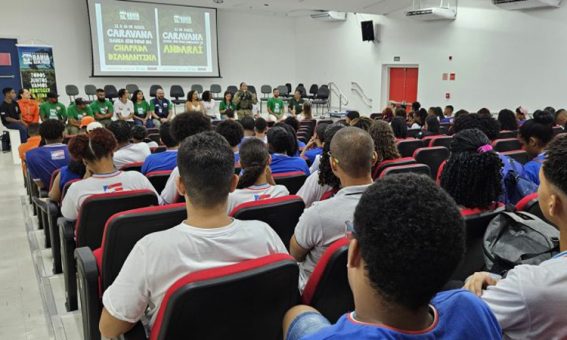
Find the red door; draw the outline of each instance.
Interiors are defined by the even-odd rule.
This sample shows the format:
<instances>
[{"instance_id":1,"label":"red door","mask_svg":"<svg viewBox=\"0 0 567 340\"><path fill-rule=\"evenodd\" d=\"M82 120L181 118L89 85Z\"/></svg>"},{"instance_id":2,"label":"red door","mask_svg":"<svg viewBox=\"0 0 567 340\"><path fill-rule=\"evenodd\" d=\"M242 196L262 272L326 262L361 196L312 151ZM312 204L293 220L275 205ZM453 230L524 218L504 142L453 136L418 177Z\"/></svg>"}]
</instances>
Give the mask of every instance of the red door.
<instances>
[{"instance_id":1,"label":"red door","mask_svg":"<svg viewBox=\"0 0 567 340\"><path fill-rule=\"evenodd\" d=\"M413 67L411 68L390 68L390 79L389 98L389 102L404 103L410 107L413 102L417 100L418 78L418 68Z\"/></svg>"}]
</instances>

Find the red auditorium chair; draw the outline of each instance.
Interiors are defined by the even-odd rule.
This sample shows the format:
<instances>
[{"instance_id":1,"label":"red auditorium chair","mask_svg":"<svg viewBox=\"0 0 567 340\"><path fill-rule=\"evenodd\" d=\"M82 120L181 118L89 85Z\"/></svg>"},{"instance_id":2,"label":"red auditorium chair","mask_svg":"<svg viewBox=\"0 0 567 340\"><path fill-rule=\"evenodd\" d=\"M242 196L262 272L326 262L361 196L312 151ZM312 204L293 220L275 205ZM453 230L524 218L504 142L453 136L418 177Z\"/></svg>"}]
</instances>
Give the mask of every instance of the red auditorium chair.
<instances>
[{"instance_id":1,"label":"red auditorium chair","mask_svg":"<svg viewBox=\"0 0 567 340\"><path fill-rule=\"evenodd\" d=\"M493 140L492 147L493 145L495 151L500 152L505 152L510 151L521 150L522 149L522 145L519 139L517 138L508 138L506 139L498 139L494 141Z\"/></svg>"},{"instance_id":2,"label":"red auditorium chair","mask_svg":"<svg viewBox=\"0 0 567 340\"><path fill-rule=\"evenodd\" d=\"M417 137L420 133L422 130L421 128L418 128L414 129L408 129L408 131L407 136L413 138L417 138Z\"/></svg>"},{"instance_id":3,"label":"red auditorium chair","mask_svg":"<svg viewBox=\"0 0 567 340\"><path fill-rule=\"evenodd\" d=\"M505 211L505 206L499 205L496 209L488 211L480 211L477 209L462 209L461 213L465 220L465 231L466 249L463 259L453 274L452 280L464 281L472 274L483 270L485 266L483 251L483 243L484 235L490 221L500 213Z\"/></svg>"},{"instance_id":4,"label":"red auditorium chair","mask_svg":"<svg viewBox=\"0 0 567 340\"><path fill-rule=\"evenodd\" d=\"M302 297L302 303L314 307L332 323L334 323L344 314L350 311L354 310L354 299L348 282L347 271L347 262L349 242L347 238L342 238L331 245L325 252L317 264L305 287Z\"/></svg>"},{"instance_id":5,"label":"red auditorium chair","mask_svg":"<svg viewBox=\"0 0 567 340\"><path fill-rule=\"evenodd\" d=\"M96 249L100 247L102 240L105 223L111 216L119 212L144 207L152 206L158 204L157 198L154 192L150 190L135 190L112 193L98 194L88 197L83 203L76 221L69 221L63 218L58 219L59 230L61 243L61 258L65 284L66 305L67 311L77 310L76 266L73 255L75 248L84 247L88 247L92 249Z\"/></svg>"},{"instance_id":6,"label":"red auditorium chair","mask_svg":"<svg viewBox=\"0 0 567 340\"><path fill-rule=\"evenodd\" d=\"M44 244L46 248L50 248L52 244L51 240L48 219L49 215L48 204L48 192L50 191L56 176L60 173L60 169L56 169L56 170L52 172L49 185L48 190L37 191L37 195L33 194L32 201L33 206L38 218L38 225L39 229L43 229L45 242ZM37 188L37 185L35 183L31 183L30 185Z\"/></svg>"},{"instance_id":7,"label":"red auditorium chair","mask_svg":"<svg viewBox=\"0 0 567 340\"><path fill-rule=\"evenodd\" d=\"M448 159L450 155L450 151L445 147L426 147L424 148L419 148L414 152L413 157L417 163L420 163L428 165L431 171L431 176L434 180L437 178L438 170L441 164Z\"/></svg>"},{"instance_id":8,"label":"red auditorium chair","mask_svg":"<svg viewBox=\"0 0 567 340\"><path fill-rule=\"evenodd\" d=\"M379 178L384 178L385 176L404 173L411 173L422 174L431 177L431 171L428 165L422 164L412 164L408 165L394 166L386 169L380 174Z\"/></svg>"},{"instance_id":9,"label":"red auditorium chair","mask_svg":"<svg viewBox=\"0 0 567 340\"><path fill-rule=\"evenodd\" d=\"M83 247L75 249L75 258L77 262L77 273L84 339L89 340L100 340L99 321L102 310L102 293L114 282L131 250L138 241L148 234L165 230L179 225L187 216L185 204L181 203L167 206L143 208L121 212L110 217L106 223L101 247L93 251L90 247Z\"/></svg>"},{"instance_id":10,"label":"red auditorium chair","mask_svg":"<svg viewBox=\"0 0 567 340\"><path fill-rule=\"evenodd\" d=\"M393 167L407 165L416 164L416 160L411 157L404 157L399 159L389 160L383 161L374 167L373 174L372 176L374 180L378 179L383 171L390 167Z\"/></svg>"},{"instance_id":11,"label":"red auditorium chair","mask_svg":"<svg viewBox=\"0 0 567 340\"><path fill-rule=\"evenodd\" d=\"M165 187L168 180L172 171L170 170L165 170L161 171L153 171L146 174L146 176L158 193L161 193Z\"/></svg>"},{"instance_id":12,"label":"red auditorium chair","mask_svg":"<svg viewBox=\"0 0 567 340\"><path fill-rule=\"evenodd\" d=\"M412 157L413 153L418 149L426 146L425 142L421 140L417 139L405 139L403 140L399 140L396 144L401 157Z\"/></svg>"},{"instance_id":13,"label":"red auditorium chair","mask_svg":"<svg viewBox=\"0 0 567 340\"><path fill-rule=\"evenodd\" d=\"M293 195L275 198L248 202L241 204L233 209L230 216L240 220L258 220L267 223L278 235L288 250L290 240L294 233L295 228L305 208L305 204L301 197Z\"/></svg>"},{"instance_id":14,"label":"red auditorium chair","mask_svg":"<svg viewBox=\"0 0 567 340\"><path fill-rule=\"evenodd\" d=\"M516 210L530 213L536 216L550 224L553 224L547 220L544 215L539 204L538 192L529 195L520 200L515 206Z\"/></svg>"},{"instance_id":15,"label":"red auditorium chair","mask_svg":"<svg viewBox=\"0 0 567 340\"><path fill-rule=\"evenodd\" d=\"M450 136L433 136L429 138L429 142L428 146L431 147L437 147L442 146L448 148L446 149L450 149L450 145L454 137Z\"/></svg>"},{"instance_id":16,"label":"red auditorium chair","mask_svg":"<svg viewBox=\"0 0 567 340\"><path fill-rule=\"evenodd\" d=\"M502 132L501 130L498 136L498 139L510 139L517 138L518 136L518 131L514 131L504 130Z\"/></svg>"},{"instance_id":17,"label":"red auditorium chair","mask_svg":"<svg viewBox=\"0 0 567 340\"><path fill-rule=\"evenodd\" d=\"M133 162L135 163L131 163L123 165L120 169L122 171L134 171L141 172L142 167L144 163L145 162Z\"/></svg>"},{"instance_id":18,"label":"red auditorium chair","mask_svg":"<svg viewBox=\"0 0 567 340\"><path fill-rule=\"evenodd\" d=\"M281 325L284 315L288 309L297 304L298 296L297 286L298 278L298 267L296 261L287 254L276 254L261 258L242 262L234 265L191 273L180 279L169 288L162 302L150 335L150 340L183 339L222 339L279 340L282 336Z\"/></svg>"},{"instance_id":19,"label":"red auditorium chair","mask_svg":"<svg viewBox=\"0 0 567 340\"><path fill-rule=\"evenodd\" d=\"M287 188L291 195L295 195L303 185L307 177L304 172L300 171L292 171L294 172L278 173L273 174L273 177L276 184L283 185Z\"/></svg>"},{"instance_id":20,"label":"red auditorium chair","mask_svg":"<svg viewBox=\"0 0 567 340\"><path fill-rule=\"evenodd\" d=\"M517 150L513 151L509 151L500 153L509 157L515 160L523 165L530 161L530 159L529 155L526 151L522 150Z\"/></svg>"}]
</instances>

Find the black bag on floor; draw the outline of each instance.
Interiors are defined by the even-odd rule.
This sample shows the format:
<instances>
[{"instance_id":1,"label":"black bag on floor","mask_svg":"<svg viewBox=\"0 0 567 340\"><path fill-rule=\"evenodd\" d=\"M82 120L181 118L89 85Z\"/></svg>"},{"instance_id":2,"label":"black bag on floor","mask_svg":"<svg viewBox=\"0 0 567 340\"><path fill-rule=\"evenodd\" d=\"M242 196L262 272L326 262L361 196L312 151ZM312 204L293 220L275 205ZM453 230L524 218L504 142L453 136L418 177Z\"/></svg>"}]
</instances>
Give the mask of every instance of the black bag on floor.
<instances>
[{"instance_id":1,"label":"black bag on floor","mask_svg":"<svg viewBox=\"0 0 567 340\"><path fill-rule=\"evenodd\" d=\"M492 220L488 226L484 236L483 249L487 270L493 273L501 274L513 268L517 265L526 264L536 265L551 258L559 252L559 231L553 226L545 222L533 214L517 211L519 212L502 212Z\"/></svg>"},{"instance_id":2,"label":"black bag on floor","mask_svg":"<svg viewBox=\"0 0 567 340\"><path fill-rule=\"evenodd\" d=\"M7 152L11 151L11 146L10 142L9 133L6 131L4 131L1 137L2 149L3 152Z\"/></svg>"}]
</instances>

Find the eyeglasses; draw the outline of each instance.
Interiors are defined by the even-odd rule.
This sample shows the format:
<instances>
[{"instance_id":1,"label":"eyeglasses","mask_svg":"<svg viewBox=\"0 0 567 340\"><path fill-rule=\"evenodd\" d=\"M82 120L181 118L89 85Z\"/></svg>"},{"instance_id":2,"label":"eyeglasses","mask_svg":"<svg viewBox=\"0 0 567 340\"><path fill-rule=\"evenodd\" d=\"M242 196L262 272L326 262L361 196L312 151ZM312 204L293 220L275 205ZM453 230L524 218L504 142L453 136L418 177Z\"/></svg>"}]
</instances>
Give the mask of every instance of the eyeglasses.
<instances>
[{"instance_id":1,"label":"eyeglasses","mask_svg":"<svg viewBox=\"0 0 567 340\"><path fill-rule=\"evenodd\" d=\"M345 235L348 239L352 239L356 237L356 233L355 231L354 224L350 221L345 221Z\"/></svg>"}]
</instances>

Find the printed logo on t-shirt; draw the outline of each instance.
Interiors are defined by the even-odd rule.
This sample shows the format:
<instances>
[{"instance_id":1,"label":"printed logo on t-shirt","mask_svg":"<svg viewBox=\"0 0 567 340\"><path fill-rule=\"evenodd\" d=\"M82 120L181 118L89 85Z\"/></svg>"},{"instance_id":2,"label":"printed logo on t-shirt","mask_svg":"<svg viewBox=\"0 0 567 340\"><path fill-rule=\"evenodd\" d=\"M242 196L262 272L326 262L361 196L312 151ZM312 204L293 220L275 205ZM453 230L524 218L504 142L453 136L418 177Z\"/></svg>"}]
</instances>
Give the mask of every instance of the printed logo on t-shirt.
<instances>
[{"instance_id":1,"label":"printed logo on t-shirt","mask_svg":"<svg viewBox=\"0 0 567 340\"><path fill-rule=\"evenodd\" d=\"M56 119L58 118L57 111L58 110L50 109L50 119Z\"/></svg>"},{"instance_id":2,"label":"printed logo on t-shirt","mask_svg":"<svg viewBox=\"0 0 567 340\"><path fill-rule=\"evenodd\" d=\"M117 183L116 183L103 186L103 189L105 193L107 193L118 192L123 191L123 186L121 182Z\"/></svg>"},{"instance_id":3,"label":"printed logo on t-shirt","mask_svg":"<svg viewBox=\"0 0 567 340\"><path fill-rule=\"evenodd\" d=\"M261 195L254 195L254 200L257 201L261 200L270 199L271 197L271 195L269 194L263 194Z\"/></svg>"},{"instance_id":4,"label":"printed logo on t-shirt","mask_svg":"<svg viewBox=\"0 0 567 340\"><path fill-rule=\"evenodd\" d=\"M56 160L64 160L65 158L65 154L64 150L56 150L51 152L51 159L55 161Z\"/></svg>"}]
</instances>

